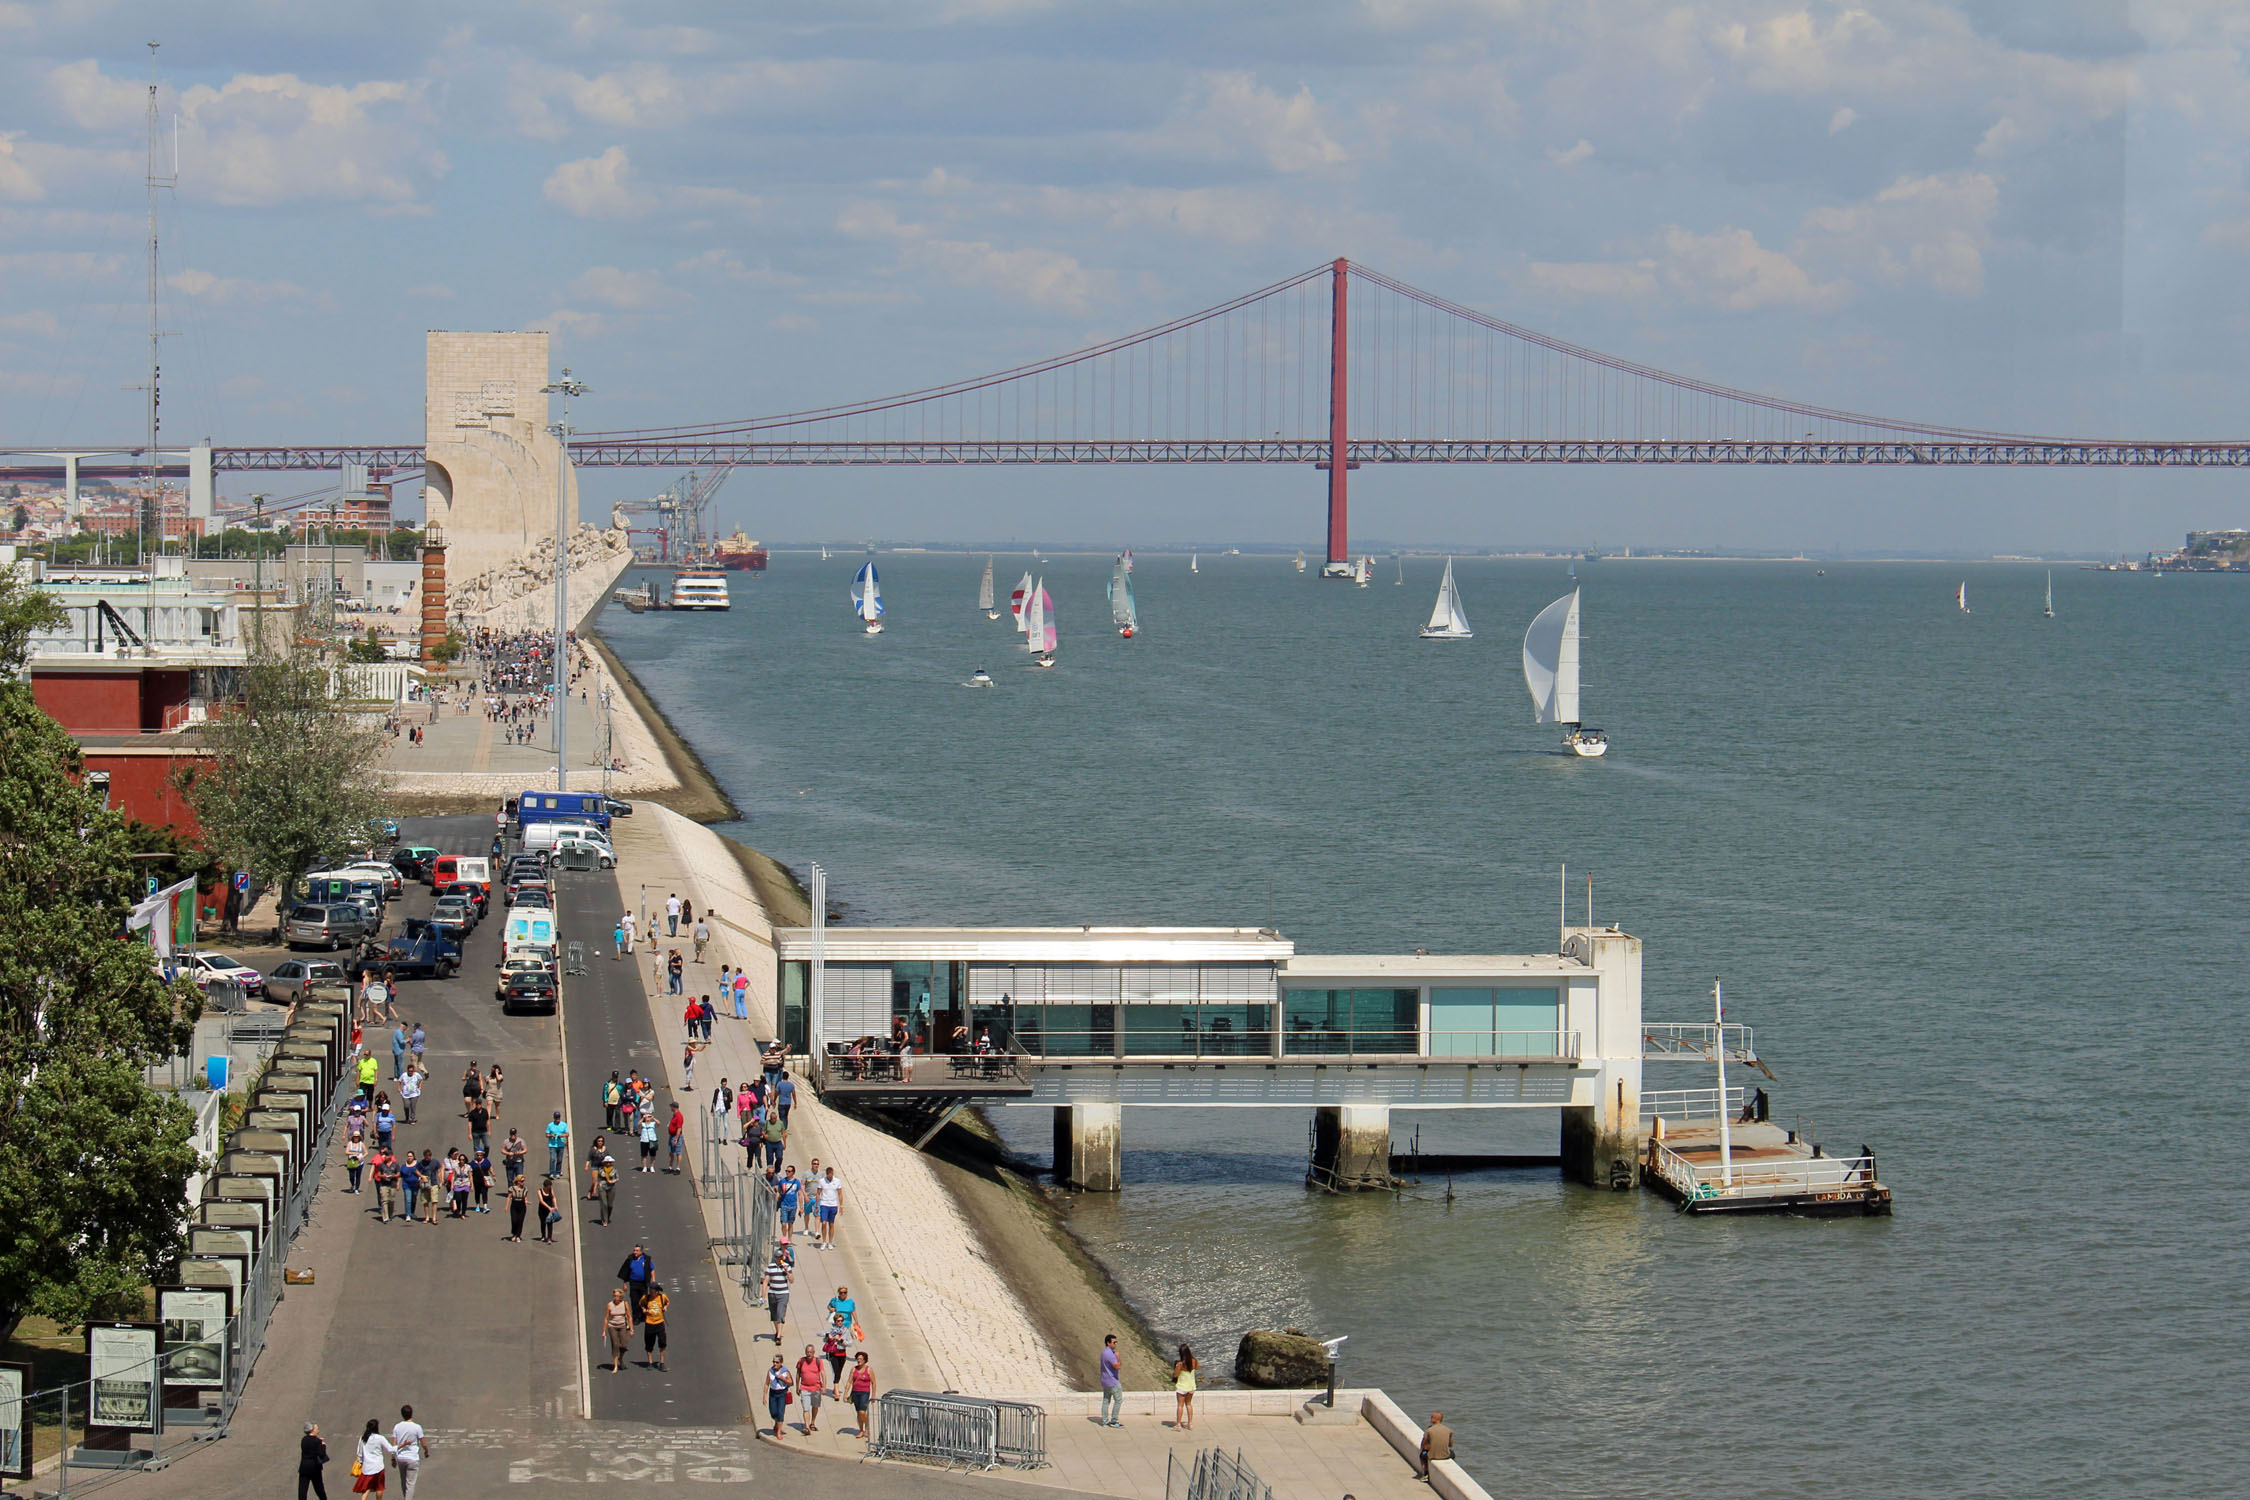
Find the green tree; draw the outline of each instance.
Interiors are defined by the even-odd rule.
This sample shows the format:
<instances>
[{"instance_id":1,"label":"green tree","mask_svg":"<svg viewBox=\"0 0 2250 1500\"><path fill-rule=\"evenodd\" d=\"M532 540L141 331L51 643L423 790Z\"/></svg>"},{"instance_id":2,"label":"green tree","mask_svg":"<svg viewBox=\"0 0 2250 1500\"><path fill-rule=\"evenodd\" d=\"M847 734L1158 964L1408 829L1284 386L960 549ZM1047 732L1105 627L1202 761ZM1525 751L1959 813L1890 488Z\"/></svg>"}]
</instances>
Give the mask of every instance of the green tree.
<instances>
[{"instance_id":1,"label":"green tree","mask_svg":"<svg viewBox=\"0 0 2250 1500\"><path fill-rule=\"evenodd\" d=\"M29 522L29 516L27 507L19 503L14 508L11 515L11 531L19 534L25 530Z\"/></svg>"},{"instance_id":2,"label":"green tree","mask_svg":"<svg viewBox=\"0 0 2250 1500\"><path fill-rule=\"evenodd\" d=\"M375 627L370 626L362 637L354 639L347 648L346 656L349 661L356 663L381 663L389 658Z\"/></svg>"},{"instance_id":3,"label":"green tree","mask_svg":"<svg viewBox=\"0 0 2250 1500\"><path fill-rule=\"evenodd\" d=\"M240 698L226 713L214 712L203 734L209 758L180 772L177 780L203 827L206 845L222 864L286 891L295 878L348 851L348 840L386 810L376 771L386 743L379 729L340 708L329 694L330 669L314 655L282 651L257 652L240 673Z\"/></svg>"},{"instance_id":4,"label":"green tree","mask_svg":"<svg viewBox=\"0 0 2250 1500\"><path fill-rule=\"evenodd\" d=\"M143 1291L175 1258L186 1179L196 1168L192 1114L183 1103L146 1086L142 1070L186 1049L200 1005L191 986L164 982L143 943L117 940L142 890L126 821L84 788L76 742L39 708L22 673L30 635L65 618L52 597L0 573L0 1078L8 1081L0 1104L0 1332L31 1311L72 1323L138 1311Z\"/></svg>"},{"instance_id":5,"label":"green tree","mask_svg":"<svg viewBox=\"0 0 2250 1500\"><path fill-rule=\"evenodd\" d=\"M430 652L432 659L442 664L449 664L459 659L466 648L466 640L459 630L449 627L444 637L432 645Z\"/></svg>"}]
</instances>

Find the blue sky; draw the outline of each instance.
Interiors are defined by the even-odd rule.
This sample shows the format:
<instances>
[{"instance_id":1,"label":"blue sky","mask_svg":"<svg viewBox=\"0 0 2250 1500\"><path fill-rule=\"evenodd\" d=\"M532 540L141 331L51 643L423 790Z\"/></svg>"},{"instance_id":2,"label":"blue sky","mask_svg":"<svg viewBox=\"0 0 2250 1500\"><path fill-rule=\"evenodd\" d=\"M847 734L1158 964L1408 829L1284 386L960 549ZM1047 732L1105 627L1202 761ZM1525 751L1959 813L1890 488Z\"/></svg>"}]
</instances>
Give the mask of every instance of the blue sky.
<instances>
[{"instance_id":1,"label":"blue sky","mask_svg":"<svg viewBox=\"0 0 2250 1500\"><path fill-rule=\"evenodd\" d=\"M2250 12L2219 0L1830 4L1489 0L1077 5L1024 0L819 5L201 3L190 31L175 4L0 4L0 441L127 441L141 428L143 117L151 38L182 175L163 207L166 431L236 443L418 438L423 329L544 327L595 393L577 413L584 429L723 419L880 394L1006 366L1174 317L1340 254L1521 324L1655 365L1852 409L1966 425L2087 435L2244 436ZM1355 474L1356 532L1398 541L2142 550L2193 526L2250 524L2242 475L1505 470ZM720 515L763 536L1038 537L1121 544L1317 537L1321 479L1309 471L769 472L730 479ZM590 475L593 498L652 493L668 474Z\"/></svg>"}]
</instances>

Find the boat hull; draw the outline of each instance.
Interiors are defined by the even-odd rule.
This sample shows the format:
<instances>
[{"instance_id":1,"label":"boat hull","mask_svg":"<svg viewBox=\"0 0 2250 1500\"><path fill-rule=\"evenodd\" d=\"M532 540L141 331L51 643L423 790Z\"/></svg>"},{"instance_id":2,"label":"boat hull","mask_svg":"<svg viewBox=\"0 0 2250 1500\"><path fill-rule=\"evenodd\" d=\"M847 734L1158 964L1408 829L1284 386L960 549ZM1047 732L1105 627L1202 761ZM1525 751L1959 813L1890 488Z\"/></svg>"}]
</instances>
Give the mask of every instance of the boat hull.
<instances>
[{"instance_id":1,"label":"boat hull","mask_svg":"<svg viewBox=\"0 0 2250 1500\"><path fill-rule=\"evenodd\" d=\"M870 623L864 625L864 634L871 636L883 633L883 626L879 623Z\"/></svg>"},{"instance_id":2,"label":"boat hull","mask_svg":"<svg viewBox=\"0 0 2250 1500\"><path fill-rule=\"evenodd\" d=\"M1473 632L1465 630L1451 631L1424 626L1419 633L1419 639L1434 641L1464 641L1473 639Z\"/></svg>"},{"instance_id":3,"label":"boat hull","mask_svg":"<svg viewBox=\"0 0 2250 1500\"><path fill-rule=\"evenodd\" d=\"M1606 736L1598 731L1589 732L1573 731L1565 735L1565 745L1572 754L1581 758L1599 758L1605 756L1609 747Z\"/></svg>"}]
</instances>

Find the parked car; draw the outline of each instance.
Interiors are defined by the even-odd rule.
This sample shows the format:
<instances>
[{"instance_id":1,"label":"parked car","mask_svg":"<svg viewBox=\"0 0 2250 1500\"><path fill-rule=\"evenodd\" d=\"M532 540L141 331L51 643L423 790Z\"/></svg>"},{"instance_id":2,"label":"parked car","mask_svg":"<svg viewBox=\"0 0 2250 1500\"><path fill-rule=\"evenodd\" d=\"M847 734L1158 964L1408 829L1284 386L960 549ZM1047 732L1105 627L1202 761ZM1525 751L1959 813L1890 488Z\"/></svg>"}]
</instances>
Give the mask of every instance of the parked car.
<instances>
[{"instance_id":1,"label":"parked car","mask_svg":"<svg viewBox=\"0 0 2250 1500\"><path fill-rule=\"evenodd\" d=\"M506 889L506 900L508 905L513 906L521 901L523 893L528 890L536 890L551 897L551 889L543 873L538 877L521 877L511 878Z\"/></svg>"},{"instance_id":2,"label":"parked car","mask_svg":"<svg viewBox=\"0 0 2250 1500\"><path fill-rule=\"evenodd\" d=\"M533 825L525 831L522 847L527 852L546 852L552 849L558 840L565 837L577 837L597 840L605 848L611 847L608 837L600 828L590 823L567 821L548 821Z\"/></svg>"},{"instance_id":3,"label":"parked car","mask_svg":"<svg viewBox=\"0 0 2250 1500\"><path fill-rule=\"evenodd\" d=\"M265 995L276 1002L291 1003L301 999L313 988L325 986L349 986L350 978L342 964L328 960L291 960L279 964L265 979Z\"/></svg>"},{"instance_id":4,"label":"parked car","mask_svg":"<svg viewBox=\"0 0 2250 1500\"><path fill-rule=\"evenodd\" d=\"M181 973L201 987L214 978L224 978L236 984L245 997L256 998L265 994L265 976L250 966L221 953L208 950L189 950L179 954L177 961Z\"/></svg>"},{"instance_id":5,"label":"parked car","mask_svg":"<svg viewBox=\"0 0 2250 1500\"><path fill-rule=\"evenodd\" d=\"M598 867L604 869L614 868L616 861L613 848L604 840L586 836L575 831L565 830L555 836L551 848L553 856L559 860L564 854L576 852L590 855Z\"/></svg>"},{"instance_id":6,"label":"parked car","mask_svg":"<svg viewBox=\"0 0 2250 1500\"><path fill-rule=\"evenodd\" d=\"M495 987L495 998L503 998L509 981L513 977L526 974L544 974L551 977L554 973L554 964L550 956L541 950L522 950L504 959L500 965Z\"/></svg>"},{"instance_id":7,"label":"parked car","mask_svg":"<svg viewBox=\"0 0 2250 1500\"><path fill-rule=\"evenodd\" d=\"M474 929L478 919L476 903L468 894L451 894L441 897L434 905L430 921L458 944Z\"/></svg>"},{"instance_id":8,"label":"parked car","mask_svg":"<svg viewBox=\"0 0 2250 1500\"><path fill-rule=\"evenodd\" d=\"M392 856L391 863L406 878L422 881L427 879L440 851L432 846L413 845L400 847Z\"/></svg>"},{"instance_id":9,"label":"parked car","mask_svg":"<svg viewBox=\"0 0 2250 1500\"><path fill-rule=\"evenodd\" d=\"M543 883L525 883L518 891L511 905L518 908L544 908L553 911L554 903L552 890Z\"/></svg>"},{"instance_id":10,"label":"parked car","mask_svg":"<svg viewBox=\"0 0 2250 1500\"><path fill-rule=\"evenodd\" d=\"M386 955L391 971L397 977L449 977L458 971L462 956L461 945L430 920L414 918L406 921L403 932L390 943Z\"/></svg>"},{"instance_id":11,"label":"parked car","mask_svg":"<svg viewBox=\"0 0 2250 1500\"><path fill-rule=\"evenodd\" d=\"M293 908L284 924L284 942L289 948L316 947L332 951L358 944L371 930L364 912L358 904L340 902L332 904L304 904Z\"/></svg>"},{"instance_id":12,"label":"parked car","mask_svg":"<svg viewBox=\"0 0 2250 1500\"><path fill-rule=\"evenodd\" d=\"M615 798L608 798L606 802L606 809L612 817L629 816L634 812L633 806L630 802Z\"/></svg>"},{"instance_id":13,"label":"parked car","mask_svg":"<svg viewBox=\"0 0 2250 1500\"><path fill-rule=\"evenodd\" d=\"M341 867L336 873L363 876L381 883L385 900L393 899L403 894L403 876L393 865L374 861L357 861Z\"/></svg>"},{"instance_id":14,"label":"parked car","mask_svg":"<svg viewBox=\"0 0 2250 1500\"><path fill-rule=\"evenodd\" d=\"M525 1008L552 1013L558 1006L558 991L556 978L551 971L520 972L504 977L500 988L499 999L503 1013L512 1013Z\"/></svg>"}]
</instances>

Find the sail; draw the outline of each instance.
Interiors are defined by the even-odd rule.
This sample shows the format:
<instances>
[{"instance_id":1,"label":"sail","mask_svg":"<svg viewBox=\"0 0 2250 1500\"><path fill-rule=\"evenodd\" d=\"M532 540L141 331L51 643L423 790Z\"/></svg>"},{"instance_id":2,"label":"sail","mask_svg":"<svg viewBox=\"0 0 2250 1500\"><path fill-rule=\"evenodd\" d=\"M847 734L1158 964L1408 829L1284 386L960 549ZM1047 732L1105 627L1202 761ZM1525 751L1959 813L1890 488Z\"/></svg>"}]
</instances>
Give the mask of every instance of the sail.
<instances>
[{"instance_id":1,"label":"sail","mask_svg":"<svg viewBox=\"0 0 2250 1500\"><path fill-rule=\"evenodd\" d=\"M1040 619L1040 626L1037 633L1038 649L1045 653L1054 653L1058 640L1056 614L1053 602L1045 590L1042 579L1037 589L1037 596Z\"/></svg>"},{"instance_id":2,"label":"sail","mask_svg":"<svg viewBox=\"0 0 2250 1500\"><path fill-rule=\"evenodd\" d=\"M2053 599L2052 576L2051 570L2047 575L2046 584L2046 594L2044 611L2047 617L2053 617Z\"/></svg>"},{"instance_id":3,"label":"sail","mask_svg":"<svg viewBox=\"0 0 2250 1500\"><path fill-rule=\"evenodd\" d=\"M993 560L988 557L981 578L977 608L990 612L994 607L995 595Z\"/></svg>"},{"instance_id":4,"label":"sail","mask_svg":"<svg viewBox=\"0 0 2250 1500\"><path fill-rule=\"evenodd\" d=\"M1131 567L1129 553L1119 559L1109 584L1109 599L1112 606L1113 623L1120 628L1137 628L1137 617L1130 579Z\"/></svg>"},{"instance_id":5,"label":"sail","mask_svg":"<svg viewBox=\"0 0 2250 1500\"><path fill-rule=\"evenodd\" d=\"M856 615L870 623L880 620L884 612L879 590L879 581L874 562L865 562L856 575L851 592Z\"/></svg>"},{"instance_id":6,"label":"sail","mask_svg":"<svg viewBox=\"0 0 2250 1500\"><path fill-rule=\"evenodd\" d=\"M1191 573L1199 573L1199 554L1191 552Z\"/></svg>"},{"instance_id":7,"label":"sail","mask_svg":"<svg viewBox=\"0 0 2250 1500\"><path fill-rule=\"evenodd\" d=\"M1024 603L1024 628L1027 650L1033 654L1052 649L1053 631L1050 622L1051 600L1045 591L1042 581L1027 588Z\"/></svg>"},{"instance_id":8,"label":"sail","mask_svg":"<svg viewBox=\"0 0 2250 1500\"><path fill-rule=\"evenodd\" d=\"M1467 639L1472 633L1460 602L1454 575L1452 561L1448 558L1432 614L1425 629L1427 633Z\"/></svg>"},{"instance_id":9,"label":"sail","mask_svg":"<svg viewBox=\"0 0 2250 1500\"><path fill-rule=\"evenodd\" d=\"M1033 580L1030 573L1026 572L1011 593L1011 609L1015 627L1020 634L1026 630L1026 616L1027 596L1032 587Z\"/></svg>"},{"instance_id":10,"label":"sail","mask_svg":"<svg viewBox=\"0 0 2250 1500\"><path fill-rule=\"evenodd\" d=\"M1579 592L1575 590L1542 610L1527 630L1522 651L1523 678L1536 706L1536 722L1576 725L1579 721Z\"/></svg>"}]
</instances>

